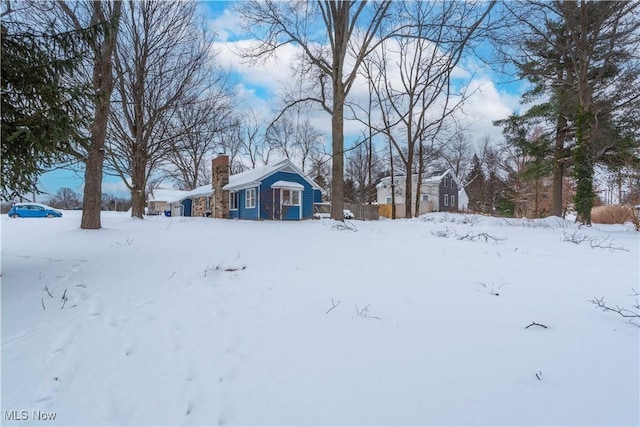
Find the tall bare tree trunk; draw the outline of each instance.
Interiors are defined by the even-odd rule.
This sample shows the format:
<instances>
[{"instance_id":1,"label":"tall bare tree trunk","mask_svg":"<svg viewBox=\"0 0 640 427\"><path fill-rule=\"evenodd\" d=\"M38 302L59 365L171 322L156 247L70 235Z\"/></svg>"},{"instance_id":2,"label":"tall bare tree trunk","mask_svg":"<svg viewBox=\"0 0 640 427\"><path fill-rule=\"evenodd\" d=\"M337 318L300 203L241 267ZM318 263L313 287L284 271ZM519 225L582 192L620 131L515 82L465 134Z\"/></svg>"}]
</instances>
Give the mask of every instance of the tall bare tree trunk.
<instances>
[{"instance_id":1,"label":"tall bare tree trunk","mask_svg":"<svg viewBox=\"0 0 640 427\"><path fill-rule=\"evenodd\" d=\"M423 171L425 167L424 160L424 144L422 136L420 138L418 150L418 170L416 186L415 203L415 215L416 217L420 215L421 191L423 175Z\"/></svg>"},{"instance_id":2,"label":"tall bare tree trunk","mask_svg":"<svg viewBox=\"0 0 640 427\"><path fill-rule=\"evenodd\" d=\"M122 4L119 0L113 3L113 9L104 33L104 38L100 44L94 48L93 83L97 96L94 119L90 129L91 133L91 144L88 150L85 171L85 184L83 198L83 208L81 222L81 229L101 229L102 187L102 178L105 149L106 132L110 113L110 100L113 87L112 58L117 37L119 20ZM95 0L92 5L93 11L91 22L95 25L107 23L104 14L102 1Z\"/></svg>"},{"instance_id":3,"label":"tall bare tree trunk","mask_svg":"<svg viewBox=\"0 0 640 427\"><path fill-rule=\"evenodd\" d=\"M344 118L344 90L340 88L334 88L334 94L332 120L332 179L331 202L331 218L337 220L344 220ZM342 86L342 79L334 79L334 86Z\"/></svg>"}]
</instances>

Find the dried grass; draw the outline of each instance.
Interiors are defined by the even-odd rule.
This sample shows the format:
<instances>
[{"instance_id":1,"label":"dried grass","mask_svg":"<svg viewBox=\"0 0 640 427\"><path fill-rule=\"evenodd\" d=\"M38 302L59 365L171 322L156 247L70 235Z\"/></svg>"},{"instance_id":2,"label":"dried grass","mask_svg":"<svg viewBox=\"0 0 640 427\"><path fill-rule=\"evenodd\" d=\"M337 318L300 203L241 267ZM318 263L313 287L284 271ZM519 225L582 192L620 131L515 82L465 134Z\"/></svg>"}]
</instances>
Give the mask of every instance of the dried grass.
<instances>
[{"instance_id":1,"label":"dried grass","mask_svg":"<svg viewBox=\"0 0 640 427\"><path fill-rule=\"evenodd\" d=\"M634 222L633 211L632 207L628 205L609 205L607 206L600 206L593 209L591 213L591 219L593 223L608 224L623 224L627 222Z\"/></svg>"}]
</instances>

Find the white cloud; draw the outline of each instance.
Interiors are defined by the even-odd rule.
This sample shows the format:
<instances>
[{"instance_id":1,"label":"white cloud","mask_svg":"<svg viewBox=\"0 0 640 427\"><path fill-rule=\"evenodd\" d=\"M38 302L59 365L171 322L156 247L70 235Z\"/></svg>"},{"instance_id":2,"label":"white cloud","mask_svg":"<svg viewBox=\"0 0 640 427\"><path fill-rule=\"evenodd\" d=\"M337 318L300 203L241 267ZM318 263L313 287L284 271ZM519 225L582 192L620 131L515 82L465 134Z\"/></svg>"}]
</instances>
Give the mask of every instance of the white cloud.
<instances>
[{"instance_id":1,"label":"white cloud","mask_svg":"<svg viewBox=\"0 0 640 427\"><path fill-rule=\"evenodd\" d=\"M102 192L108 194L112 194L118 196L123 196L127 197L130 196L130 191L122 180L118 179L117 181L111 181L103 180L102 187Z\"/></svg>"},{"instance_id":2,"label":"white cloud","mask_svg":"<svg viewBox=\"0 0 640 427\"><path fill-rule=\"evenodd\" d=\"M256 46L257 40L239 39L240 34L238 17L226 9L221 16L212 22L213 26L218 29L220 36L213 49L219 52L218 59L222 65L231 69L238 81L237 88L237 97L241 106L249 106L264 117L273 118L281 106L281 97L284 92L297 84L299 78L294 71L294 64L303 51L297 46L290 44L279 47L272 57L260 62L247 62L239 53ZM501 129L493 126L493 121L505 118L513 112L519 111L524 108L519 104L519 93L516 85L510 86L510 90L515 88L514 93L499 89L490 76L490 72L484 65L468 60L455 68L452 76L457 86L469 83L469 89L473 94L464 105L463 112L456 113L456 117L468 131L471 138L476 141L488 136L495 142L502 140ZM331 140L331 120L328 113L318 107L307 114L312 124L322 131ZM369 98L369 88L366 80L359 75L354 84L347 100L365 105ZM347 141L356 139L361 136L366 127L357 121L345 120L344 134ZM399 73L395 69L388 78L399 88ZM347 61L346 68L350 66L352 58ZM389 49L389 52L397 52L397 49Z\"/></svg>"}]
</instances>

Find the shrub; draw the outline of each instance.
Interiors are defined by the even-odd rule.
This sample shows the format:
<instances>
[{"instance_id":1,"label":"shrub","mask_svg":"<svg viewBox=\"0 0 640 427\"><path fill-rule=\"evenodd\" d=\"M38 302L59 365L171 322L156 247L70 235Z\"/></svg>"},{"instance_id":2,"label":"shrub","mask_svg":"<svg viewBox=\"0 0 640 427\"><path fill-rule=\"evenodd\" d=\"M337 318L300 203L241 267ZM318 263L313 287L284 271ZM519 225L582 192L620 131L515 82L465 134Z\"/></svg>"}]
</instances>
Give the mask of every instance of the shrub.
<instances>
[{"instance_id":1,"label":"shrub","mask_svg":"<svg viewBox=\"0 0 640 427\"><path fill-rule=\"evenodd\" d=\"M633 216L634 211L632 207L628 205L611 205L607 206L600 206L593 209L591 215L593 223L608 224L623 224L627 222L636 223L635 219Z\"/></svg>"}]
</instances>

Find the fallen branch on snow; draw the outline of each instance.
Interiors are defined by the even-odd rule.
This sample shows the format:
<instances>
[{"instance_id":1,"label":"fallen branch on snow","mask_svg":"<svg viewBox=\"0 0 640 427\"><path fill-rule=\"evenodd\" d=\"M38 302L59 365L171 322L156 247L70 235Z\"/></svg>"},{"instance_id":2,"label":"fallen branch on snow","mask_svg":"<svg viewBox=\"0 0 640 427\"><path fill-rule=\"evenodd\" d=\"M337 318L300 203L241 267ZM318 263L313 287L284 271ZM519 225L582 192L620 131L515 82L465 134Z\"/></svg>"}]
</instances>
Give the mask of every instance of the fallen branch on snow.
<instances>
[{"instance_id":1,"label":"fallen branch on snow","mask_svg":"<svg viewBox=\"0 0 640 427\"><path fill-rule=\"evenodd\" d=\"M619 306L612 307L607 305L604 300L604 297L600 298L594 298L588 302L590 302L595 305L599 308L606 312L613 312L619 314L621 317L629 319L627 322L640 328L640 302L638 301L639 293L633 289L631 290L635 293L630 296L636 296L636 303L632 306L634 310L619 307Z\"/></svg>"},{"instance_id":2,"label":"fallen branch on snow","mask_svg":"<svg viewBox=\"0 0 640 427\"><path fill-rule=\"evenodd\" d=\"M525 327L525 329L527 329L532 326L536 326L541 327L545 329L549 328L546 325L537 323L536 322L532 322L531 324Z\"/></svg>"},{"instance_id":3,"label":"fallen branch on snow","mask_svg":"<svg viewBox=\"0 0 640 427\"><path fill-rule=\"evenodd\" d=\"M335 303L333 298L331 299L332 303L332 307L328 310L326 311L326 315L327 314L334 309L340 304L340 300L339 299L337 303Z\"/></svg>"},{"instance_id":4,"label":"fallen branch on snow","mask_svg":"<svg viewBox=\"0 0 640 427\"><path fill-rule=\"evenodd\" d=\"M376 316L372 316L368 314L369 312L368 307L372 304L367 304L362 310L358 310L358 306L354 304L356 312L359 317L381 320L381 318Z\"/></svg>"}]
</instances>

